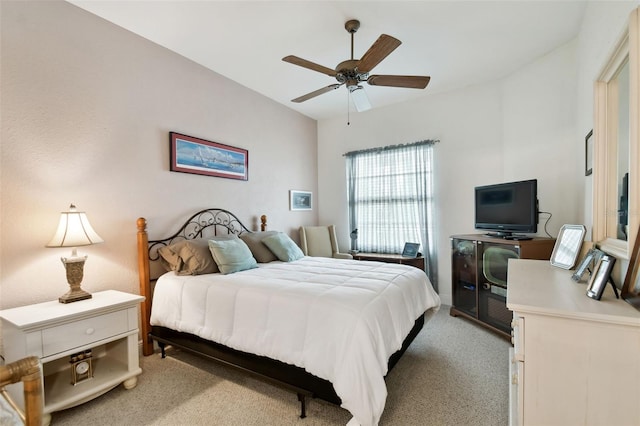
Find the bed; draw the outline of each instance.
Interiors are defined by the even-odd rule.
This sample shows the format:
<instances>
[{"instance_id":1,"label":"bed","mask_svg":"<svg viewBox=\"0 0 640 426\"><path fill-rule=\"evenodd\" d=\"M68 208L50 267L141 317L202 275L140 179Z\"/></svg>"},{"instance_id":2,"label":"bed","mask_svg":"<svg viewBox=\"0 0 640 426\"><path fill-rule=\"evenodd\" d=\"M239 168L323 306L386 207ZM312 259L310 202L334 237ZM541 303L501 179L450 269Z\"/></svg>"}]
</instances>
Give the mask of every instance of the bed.
<instances>
[{"instance_id":1,"label":"bed","mask_svg":"<svg viewBox=\"0 0 640 426\"><path fill-rule=\"evenodd\" d=\"M295 392L301 404L301 417L305 417L305 397L320 398L343 407L353 415L352 424L377 425L383 410L387 392L384 379L422 328L424 323L440 306L440 300L423 271L406 265L300 256L299 249L284 233L266 230L266 216L261 217L260 232L252 232L230 211L215 208L200 211L190 217L176 233L166 238L149 240L144 217L138 219L138 253L141 294L145 296L142 324L144 356L154 353L153 342L157 342L164 358L166 345L181 348L247 371ZM214 261L214 273L207 261L194 260L199 249L203 259L207 246ZM198 243L205 248L193 249Z\"/></svg>"}]
</instances>

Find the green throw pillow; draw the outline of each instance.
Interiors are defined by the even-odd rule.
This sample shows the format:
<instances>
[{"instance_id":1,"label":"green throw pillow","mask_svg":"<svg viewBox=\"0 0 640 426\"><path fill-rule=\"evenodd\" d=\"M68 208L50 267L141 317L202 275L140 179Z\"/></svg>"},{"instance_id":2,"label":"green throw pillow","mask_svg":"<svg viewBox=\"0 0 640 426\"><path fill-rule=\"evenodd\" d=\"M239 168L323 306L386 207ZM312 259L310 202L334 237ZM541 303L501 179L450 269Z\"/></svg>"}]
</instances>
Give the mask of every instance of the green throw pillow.
<instances>
[{"instance_id":1,"label":"green throw pillow","mask_svg":"<svg viewBox=\"0 0 640 426\"><path fill-rule=\"evenodd\" d=\"M278 258L279 260L287 262L297 260L303 258L304 254L302 251L290 237L283 233L281 232L274 235L266 237L262 241Z\"/></svg>"},{"instance_id":2,"label":"green throw pillow","mask_svg":"<svg viewBox=\"0 0 640 426\"><path fill-rule=\"evenodd\" d=\"M220 241L209 240L209 248L216 263L222 274L229 274L250 269L257 268L257 263L247 245L240 239L233 239Z\"/></svg>"}]
</instances>

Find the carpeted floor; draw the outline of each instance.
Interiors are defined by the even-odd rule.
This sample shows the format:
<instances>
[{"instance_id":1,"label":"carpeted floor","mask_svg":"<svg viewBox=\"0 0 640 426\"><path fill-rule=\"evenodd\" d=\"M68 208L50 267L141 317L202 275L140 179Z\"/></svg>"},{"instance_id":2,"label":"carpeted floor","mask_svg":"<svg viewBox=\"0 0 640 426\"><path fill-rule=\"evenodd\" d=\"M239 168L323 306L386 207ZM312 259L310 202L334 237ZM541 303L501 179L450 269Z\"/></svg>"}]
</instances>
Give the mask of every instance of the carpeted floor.
<instances>
[{"instance_id":1,"label":"carpeted floor","mask_svg":"<svg viewBox=\"0 0 640 426\"><path fill-rule=\"evenodd\" d=\"M181 351L169 350L165 360L156 355L141 358L142 374L135 389L127 391L121 386L94 400L77 407L53 414L52 422L54 426L88 424L97 425L294 425L299 426L344 425L352 418L346 410L320 400L309 400L307 404L307 419L299 419L299 405L296 395L235 370ZM461 318L449 317L449 306L444 307L428 322L387 378L388 397L380 425L450 425L499 426L508 424L508 342L489 331Z\"/></svg>"}]
</instances>

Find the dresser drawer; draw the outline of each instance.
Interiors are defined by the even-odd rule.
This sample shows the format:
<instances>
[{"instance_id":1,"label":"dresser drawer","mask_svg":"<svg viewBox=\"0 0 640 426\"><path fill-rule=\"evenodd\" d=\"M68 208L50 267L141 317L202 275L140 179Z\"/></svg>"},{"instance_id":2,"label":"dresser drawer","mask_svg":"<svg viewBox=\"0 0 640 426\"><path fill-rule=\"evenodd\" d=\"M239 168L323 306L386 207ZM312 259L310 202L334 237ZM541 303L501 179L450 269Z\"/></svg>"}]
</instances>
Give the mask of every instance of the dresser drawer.
<instances>
[{"instance_id":1,"label":"dresser drawer","mask_svg":"<svg viewBox=\"0 0 640 426\"><path fill-rule=\"evenodd\" d=\"M127 310L121 310L121 311L110 313L42 330L43 356L44 357L68 350L117 335L128 331L128 317Z\"/></svg>"}]
</instances>

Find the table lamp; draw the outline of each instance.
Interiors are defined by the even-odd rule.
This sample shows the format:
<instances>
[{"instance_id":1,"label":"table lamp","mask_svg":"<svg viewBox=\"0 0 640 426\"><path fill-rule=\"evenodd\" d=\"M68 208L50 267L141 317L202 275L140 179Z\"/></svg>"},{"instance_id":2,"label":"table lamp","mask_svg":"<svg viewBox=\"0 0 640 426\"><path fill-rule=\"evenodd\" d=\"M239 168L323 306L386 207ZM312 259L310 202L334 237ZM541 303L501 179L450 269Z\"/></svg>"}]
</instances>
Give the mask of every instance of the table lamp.
<instances>
[{"instance_id":1,"label":"table lamp","mask_svg":"<svg viewBox=\"0 0 640 426\"><path fill-rule=\"evenodd\" d=\"M68 292L59 298L59 303L71 303L77 301L91 298L93 296L81 288L81 284L83 276L83 268L87 256L78 256L76 247L95 244L103 242L102 238L94 231L89 222L85 213L77 211L75 206L71 204L68 212L62 212L56 233L46 247L72 247L71 257L60 257L66 269L66 274L70 289Z\"/></svg>"}]
</instances>

